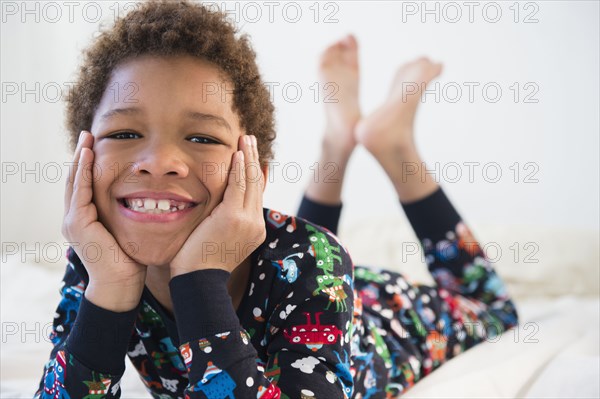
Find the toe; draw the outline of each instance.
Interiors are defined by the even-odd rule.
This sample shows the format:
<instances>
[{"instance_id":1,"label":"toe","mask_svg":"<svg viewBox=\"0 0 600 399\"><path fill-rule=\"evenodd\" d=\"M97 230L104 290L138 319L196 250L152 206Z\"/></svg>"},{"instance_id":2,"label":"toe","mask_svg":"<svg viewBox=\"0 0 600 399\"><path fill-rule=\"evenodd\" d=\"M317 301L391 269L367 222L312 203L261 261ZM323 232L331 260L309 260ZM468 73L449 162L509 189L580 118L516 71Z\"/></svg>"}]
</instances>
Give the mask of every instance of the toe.
<instances>
[{"instance_id":1,"label":"toe","mask_svg":"<svg viewBox=\"0 0 600 399\"><path fill-rule=\"evenodd\" d=\"M358 45L356 38L353 34L349 34L344 38L344 42L347 47L354 49L356 49Z\"/></svg>"}]
</instances>

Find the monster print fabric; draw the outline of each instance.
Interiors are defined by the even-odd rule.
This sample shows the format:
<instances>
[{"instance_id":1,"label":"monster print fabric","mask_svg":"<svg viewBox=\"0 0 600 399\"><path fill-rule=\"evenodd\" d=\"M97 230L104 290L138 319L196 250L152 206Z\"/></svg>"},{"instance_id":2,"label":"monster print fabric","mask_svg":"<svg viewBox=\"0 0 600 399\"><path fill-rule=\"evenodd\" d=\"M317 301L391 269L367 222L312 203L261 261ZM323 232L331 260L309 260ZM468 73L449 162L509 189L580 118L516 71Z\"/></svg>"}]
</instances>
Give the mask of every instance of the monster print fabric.
<instances>
[{"instance_id":1,"label":"monster print fabric","mask_svg":"<svg viewBox=\"0 0 600 399\"><path fill-rule=\"evenodd\" d=\"M347 250L328 229L320 227L320 211L329 212L331 207L305 201L300 216L309 215L313 223L269 209L264 210L267 232L267 239L252 255L252 269L245 295L237 311L233 307L226 286L229 274L220 270L201 270L174 277L169 284L175 312L174 319L145 287L139 307L129 312L114 313L93 305L83 296L89 280L85 268L71 248L67 254L69 262L51 335L54 347L44 368L36 398L119 398L125 356L129 357L153 398L318 398L391 398L403 393L422 378L451 358L517 324L517 313L503 285L472 235L440 188L435 193L415 203L402 205L421 242L428 267L437 283L434 287L411 284L399 273L353 266ZM336 225L327 216L326 223L334 229Z\"/></svg>"}]
</instances>

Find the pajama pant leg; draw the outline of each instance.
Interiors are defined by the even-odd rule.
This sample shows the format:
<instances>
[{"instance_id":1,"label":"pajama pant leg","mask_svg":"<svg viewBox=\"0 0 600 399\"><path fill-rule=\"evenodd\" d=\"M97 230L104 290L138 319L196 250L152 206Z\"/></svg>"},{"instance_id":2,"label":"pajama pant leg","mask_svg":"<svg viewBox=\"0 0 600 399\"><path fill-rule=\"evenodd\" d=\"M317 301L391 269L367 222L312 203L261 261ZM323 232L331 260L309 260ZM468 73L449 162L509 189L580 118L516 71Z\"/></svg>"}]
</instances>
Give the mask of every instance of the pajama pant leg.
<instances>
[{"instance_id":1,"label":"pajama pant leg","mask_svg":"<svg viewBox=\"0 0 600 399\"><path fill-rule=\"evenodd\" d=\"M355 268L355 287L363 302L364 315L380 334L388 349L389 382L386 390L390 398L404 392L422 378L440 366L446 361L485 340L494 341L497 336L517 324L518 320L516 309L501 281L470 231L440 188L436 192L421 200L402 206L420 242L428 269L436 282L435 286L412 284L401 274L383 270L372 273L372 269Z\"/></svg>"},{"instance_id":2,"label":"pajama pant leg","mask_svg":"<svg viewBox=\"0 0 600 399\"><path fill-rule=\"evenodd\" d=\"M517 312L501 281L468 228L440 187L436 192L425 198L409 204L401 204L420 242L427 266L437 285L431 286L412 284L400 273L355 266L355 287L363 305L363 324L375 333L371 336L384 360L388 374L387 395L393 397L402 393L451 358L485 340L492 340L506 330L518 324ZM335 233L342 206L329 206L316 203L304 198L298 212L299 216L326 227ZM356 374L357 392L361 391L364 375Z\"/></svg>"}]
</instances>

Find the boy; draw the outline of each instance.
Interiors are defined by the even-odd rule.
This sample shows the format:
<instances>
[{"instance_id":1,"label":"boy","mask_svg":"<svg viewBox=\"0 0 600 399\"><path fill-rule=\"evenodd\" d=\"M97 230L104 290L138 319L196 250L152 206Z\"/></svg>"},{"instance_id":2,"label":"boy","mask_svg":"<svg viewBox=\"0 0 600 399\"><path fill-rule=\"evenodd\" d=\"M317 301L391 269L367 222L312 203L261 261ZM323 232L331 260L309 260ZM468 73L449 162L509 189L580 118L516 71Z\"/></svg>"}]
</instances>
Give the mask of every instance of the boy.
<instances>
[{"instance_id":1,"label":"boy","mask_svg":"<svg viewBox=\"0 0 600 399\"><path fill-rule=\"evenodd\" d=\"M265 168L272 155L273 111L246 38L235 38L233 27L219 14L184 1L180 2L147 2L100 36L88 52L73 96L69 99L68 122L74 137L82 130L74 155L78 167L66 190L64 234L74 245L68 252L69 264L52 335L54 346L36 397L119 397L124 355L128 355L153 397L226 398L304 398L383 397L399 394L448 359L483 340L482 333L465 328L469 321L497 327L496 334L516 323L516 312L493 270L439 187L432 180L398 183L399 198L426 250L428 264L440 287L410 286L400 274L357 268L355 281L352 263L344 246L324 226L335 232L341 206L340 194L344 165L358 141L373 152L393 181L398 169L398 152L379 151L388 148L416 158L409 129L399 137L397 127L410 127L418 98L398 111L398 87L407 74L401 69L389 99L373 118L361 119L358 102L357 43L350 37L326 50L321 68L322 77L340 85L340 102L329 106L323 161L339 163L339 185L311 182L298 214L318 224L261 207ZM422 60L407 67L415 78L428 83L440 69ZM133 96L115 95L115 88L132 88ZM91 246L101 249L92 255L83 249Z\"/></svg>"}]
</instances>

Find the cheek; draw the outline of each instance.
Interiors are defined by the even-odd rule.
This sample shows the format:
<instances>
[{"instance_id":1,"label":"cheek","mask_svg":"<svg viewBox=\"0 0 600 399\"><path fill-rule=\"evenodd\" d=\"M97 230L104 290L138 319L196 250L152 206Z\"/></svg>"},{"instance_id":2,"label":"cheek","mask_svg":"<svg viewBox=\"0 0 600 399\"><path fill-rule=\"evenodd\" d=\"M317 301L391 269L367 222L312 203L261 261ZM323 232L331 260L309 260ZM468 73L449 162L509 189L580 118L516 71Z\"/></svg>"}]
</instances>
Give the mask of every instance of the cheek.
<instances>
[{"instance_id":1,"label":"cheek","mask_svg":"<svg viewBox=\"0 0 600 399\"><path fill-rule=\"evenodd\" d=\"M97 207L101 217L103 218L107 216L109 207L112 200L111 196L115 193L113 189L116 183L132 181L134 177L131 173L131 167L128 167L127 163L121 162L117 159L106 154L99 153L95 154L93 172L92 188L93 190L93 200Z\"/></svg>"},{"instance_id":2,"label":"cheek","mask_svg":"<svg viewBox=\"0 0 600 399\"><path fill-rule=\"evenodd\" d=\"M196 166L195 171L196 175L209 192L213 201L221 199L228 184L229 172L231 165L230 160L226 161L222 160L218 161L205 161Z\"/></svg>"},{"instance_id":3,"label":"cheek","mask_svg":"<svg viewBox=\"0 0 600 399\"><path fill-rule=\"evenodd\" d=\"M94 164L94 182L96 185L105 187L115 182L134 182L136 178L132 167L134 162L128 162L108 153L99 152L95 155Z\"/></svg>"}]
</instances>

